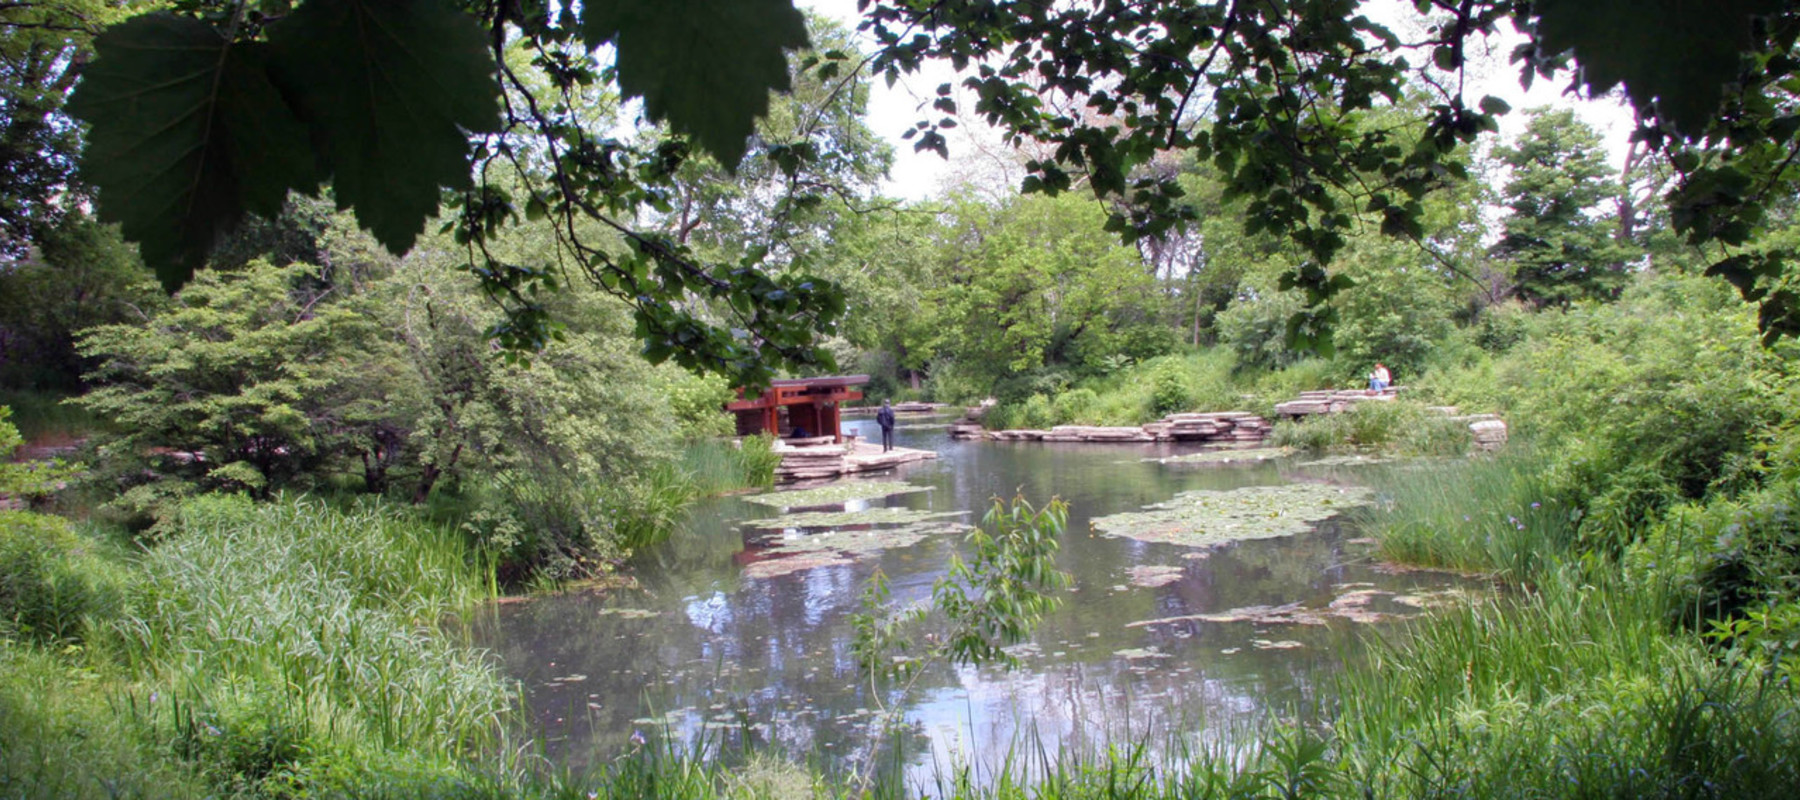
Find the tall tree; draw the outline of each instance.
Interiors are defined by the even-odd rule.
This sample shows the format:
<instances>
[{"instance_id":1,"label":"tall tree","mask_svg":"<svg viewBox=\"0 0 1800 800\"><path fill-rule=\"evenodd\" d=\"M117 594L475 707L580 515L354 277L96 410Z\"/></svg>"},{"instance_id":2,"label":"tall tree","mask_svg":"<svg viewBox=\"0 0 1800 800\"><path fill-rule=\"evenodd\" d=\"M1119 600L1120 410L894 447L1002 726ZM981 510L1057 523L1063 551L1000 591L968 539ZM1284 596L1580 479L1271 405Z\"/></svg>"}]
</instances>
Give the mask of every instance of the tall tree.
<instances>
[{"instance_id":1,"label":"tall tree","mask_svg":"<svg viewBox=\"0 0 1800 800\"><path fill-rule=\"evenodd\" d=\"M0 256L22 257L37 237L57 224L63 212L74 205L68 199L83 194L73 179L81 142L78 127L62 109L91 53L91 33L118 16L117 3L100 0L24 0L0 4Z\"/></svg>"},{"instance_id":2,"label":"tall tree","mask_svg":"<svg viewBox=\"0 0 1800 800\"><path fill-rule=\"evenodd\" d=\"M88 170L102 189L102 212L120 221L171 285L186 280L208 247L248 211L273 211L291 190L314 192L324 179L389 248L411 245L446 188L458 191L458 228L493 290L514 298L520 313L504 332L515 343L541 343L549 328L533 288L557 284L564 266L491 263L479 246L520 207L558 222L569 262L632 305L648 355L762 380L769 361L814 364L813 335L834 328L842 298L823 282L767 273L754 252L734 263L707 261L677 241L638 229L635 212L669 205L669 181L696 146L736 166L770 92L792 86L784 54L807 44L803 18L787 0L705 0L699 6L626 0L467 2L458 14L443 0L305 0L296 4L201 0L176 15L141 16L108 31L74 101L92 127ZM1157 235L1193 216L1169 174L1139 169L1167 150L1187 150L1219 167L1230 193L1248 198L1247 226L1287 236L1308 257L1283 280L1318 304L1345 287L1326 269L1355 214L1378 214L1384 232L1418 237L1423 196L1464 172L1455 152L1497 126L1504 102L1464 94L1467 44L1509 22L1528 39L1516 52L1524 81L1573 74L1573 87L1596 95L1620 88L1643 120L1644 141L1669 153L1682 178L1671 196L1671 221L1690 241L1739 248L1757 236L1768 204L1794 194L1800 180L1787 169L1800 135L1789 114L1800 61L1786 56L1800 37L1800 4L1787 0L1535 0L1415 1L1423 36L1401 38L1360 0L987 1L867 0L864 25L879 46L872 66L892 77L938 58L963 71L980 117L1054 154L1028 163L1025 189L1054 193L1082 185L1099 196L1129 198L1111 213L1111 230L1128 238ZM568 95L607 81L686 139L645 144L574 124ZM1713 268L1764 304L1772 333L1800 332L1800 292L1757 287L1780 276L1786 254L1746 259L1736 252ZM553 175L522 198L472 188L470 161L538 158ZM1416 129L1360 126L1361 117L1399 102L1412 84L1431 87ZM918 147L942 151L958 110L947 86L916 134ZM553 88L534 93L507 61L509 42L530 50ZM829 82L858 66L854 54L824 52L808 66ZM729 300L730 318L717 324L690 314L689 295ZM583 237L583 219L618 233L625 248ZM150 168L131 152L179 154ZM1324 340L1306 318L1290 329ZM604 69L593 61L602 44L614 59Z\"/></svg>"},{"instance_id":3,"label":"tall tree","mask_svg":"<svg viewBox=\"0 0 1800 800\"><path fill-rule=\"evenodd\" d=\"M1607 164L1600 135L1566 109L1532 111L1526 129L1516 143L1496 149L1496 156L1511 170L1502 198L1510 212L1501 239L1492 250L1496 256L1513 264L1514 290L1518 297L1537 306L1565 305L1577 300L1615 300L1626 282L1626 262L1636 255L1635 249L1617 239L1618 221L1611 218L1621 197L1616 172Z\"/></svg>"}]
</instances>

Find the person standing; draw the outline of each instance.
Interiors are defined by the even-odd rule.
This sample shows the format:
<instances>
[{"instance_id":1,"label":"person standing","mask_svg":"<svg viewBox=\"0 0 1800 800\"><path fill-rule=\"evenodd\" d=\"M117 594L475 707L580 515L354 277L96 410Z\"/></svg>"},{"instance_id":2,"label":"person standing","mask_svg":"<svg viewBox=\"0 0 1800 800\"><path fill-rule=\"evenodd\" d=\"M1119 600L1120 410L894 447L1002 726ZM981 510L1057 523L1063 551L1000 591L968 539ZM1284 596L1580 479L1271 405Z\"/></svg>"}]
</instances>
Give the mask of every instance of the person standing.
<instances>
[{"instance_id":1,"label":"person standing","mask_svg":"<svg viewBox=\"0 0 1800 800\"><path fill-rule=\"evenodd\" d=\"M884 399L882 406L877 412L876 421L881 431L883 452L888 452L892 450L893 431L895 424L895 416L890 401Z\"/></svg>"}]
</instances>

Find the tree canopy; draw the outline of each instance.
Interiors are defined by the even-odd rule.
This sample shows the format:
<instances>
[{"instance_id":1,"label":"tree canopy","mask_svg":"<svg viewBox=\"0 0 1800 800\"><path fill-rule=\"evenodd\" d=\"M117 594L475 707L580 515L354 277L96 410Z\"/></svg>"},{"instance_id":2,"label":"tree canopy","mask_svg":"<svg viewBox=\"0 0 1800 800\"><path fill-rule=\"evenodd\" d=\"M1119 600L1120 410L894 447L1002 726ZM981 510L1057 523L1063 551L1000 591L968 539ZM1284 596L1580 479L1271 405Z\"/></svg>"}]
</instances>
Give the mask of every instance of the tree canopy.
<instances>
[{"instance_id":1,"label":"tree canopy","mask_svg":"<svg viewBox=\"0 0 1800 800\"><path fill-rule=\"evenodd\" d=\"M509 344L540 345L555 329L538 291L583 278L630 302L648 356L760 383L776 368L824 364L814 336L835 331L844 303L836 287L759 246L703 253L661 224L678 199L672 187L686 164L711 158L727 171L758 155L790 178L779 189L788 208L815 206L841 185L809 177L831 167L822 113L775 141L751 135L770 98L808 75L829 95L854 92L871 73L892 78L936 58L953 63L976 96L973 111L1017 143L1036 141L1051 155L1027 163L1024 191L1088 190L1109 203L1109 229L1130 241L1166 237L1196 217L1166 154L1178 152L1214 165L1230 198L1244 198L1246 232L1286 236L1304 255L1281 281L1308 301L1288 327L1291 338L1324 342L1333 317L1319 306L1352 282L1330 268L1352 229L1369 224L1397 237L1425 238L1424 197L1465 175L1463 150L1508 111L1504 102L1463 91L1472 43L1510 24L1526 37L1513 56L1523 81L1569 77L1572 89L1594 95L1620 89L1639 117L1638 140L1664 153L1680 174L1668 196L1675 229L1691 243L1721 247L1713 269L1763 305L1767 335L1800 332L1800 294L1785 284L1787 251L1750 250L1772 202L1792 194L1800 131L1792 88L1800 8L1781 0L1725 0L1703 6L1671 0L1417 0L1393 15L1358 0L1095 0L1057 4L1003 0L861 0L862 26L877 46L867 58L839 46L809 52L805 20L786 0L706 0L697 3L308 0L294 4L183 0L171 10L132 18L102 33L70 109L91 125L83 173L97 188L102 218L120 222L167 285L179 285L245 214L274 215L289 192L331 191L389 249L408 248L442 201L476 272L513 313L496 331ZM513 263L488 251L488 239L519 216L555 222L558 248L545 262ZM634 138L581 117L582 98L598 91L633 100L670 135ZM915 135L917 148L946 152L958 105L948 84ZM492 180L494 164L510 165L510 182Z\"/></svg>"}]
</instances>

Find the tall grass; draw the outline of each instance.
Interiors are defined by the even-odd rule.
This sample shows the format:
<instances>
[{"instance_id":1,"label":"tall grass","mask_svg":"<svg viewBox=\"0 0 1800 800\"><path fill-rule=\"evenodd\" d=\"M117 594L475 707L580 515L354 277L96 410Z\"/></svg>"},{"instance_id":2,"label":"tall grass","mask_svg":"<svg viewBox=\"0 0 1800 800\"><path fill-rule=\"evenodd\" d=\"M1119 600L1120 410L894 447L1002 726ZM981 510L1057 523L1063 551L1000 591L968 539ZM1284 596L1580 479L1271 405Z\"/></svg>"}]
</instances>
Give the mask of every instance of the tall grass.
<instances>
[{"instance_id":1,"label":"tall grass","mask_svg":"<svg viewBox=\"0 0 1800 800\"><path fill-rule=\"evenodd\" d=\"M288 499L260 506L238 498L208 497L185 504L174 520L175 532L146 556L134 614L116 626L122 665L164 687L155 694L132 693L127 704L133 717L186 759L205 764L210 776L228 785L240 779L253 785L320 753L395 750L446 757L493 745L514 692L486 657L447 640L438 629L438 620L488 595L492 587L457 536L369 503L347 511L332 510L319 501Z\"/></svg>"},{"instance_id":2,"label":"tall grass","mask_svg":"<svg viewBox=\"0 0 1800 800\"><path fill-rule=\"evenodd\" d=\"M1347 777L1367 796L1579 797L1787 797L1800 782L1800 709L1791 686L1716 660L1693 639L1669 635L1655 591L1569 566L1542 572L1537 589L1523 596L1442 612L1378 651L1369 667L1349 672L1341 684L1342 712L1334 731Z\"/></svg>"},{"instance_id":3,"label":"tall grass","mask_svg":"<svg viewBox=\"0 0 1800 800\"><path fill-rule=\"evenodd\" d=\"M1338 414L1315 416L1299 421L1285 421L1277 424L1270 439L1273 445L1317 452L1332 451L1382 450L1417 456L1457 455L1468 451L1472 437L1465 423L1428 410L1418 403L1397 400L1361 402Z\"/></svg>"},{"instance_id":4,"label":"tall grass","mask_svg":"<svg viewBox=\"0 0 1800 800\"><path fill-rule=\"evenodd\" d=\"M1381 486L1380 503L1362 513L1364 528L1379 540L1384 557L1403 563L1489 573L1514 582L1529 582L1556 560L1570 556L1576 544L1580 512L1549 496L1544 485L1544 459L1523 446L1498 456L1433 463L1429 467L1393 471Z\"/></svg>"},{"instance_id":5,"label":"tall grass","mask_svg":"<svg viewBox=\"0 0 1800 800\"><path fill-rule=\"evenodd\" d=\"M56 654L15 642L0 641L0 796L25 800L77 800L109 798L187 798L211 794L197 772L165 750L144 741L132 720L118 713L114 678L84 657Z\"/></svg>"},{"instance_id":6,"label":"tall grass","mask_svg":"<svg viewBox=\"0 0 1800 800\"><path fill-rule=\"evenodd\" d=\"M709 438L689 441L682 448L677 465L696 497L713 496L747 488L767 487L773 484L774 472L780 461L780 456L773 451L773 438L766 435L745 437L735 441Z\"/></svg>"},{"instance_id":7,"label":"tall grass","mask_svg":"<svg viewBox=\"0 0 1800 800\"><path fill-rule=\"evenodd\" d=\"M763 435L744 438L736 442L718 439L697 439L685 443L677 461L653 468L635 485L620 487L615 492L618 511L615 529L621 545L628 550L636 550L665 540L684 519L688 506L695 500L750 488L766 487L773 484L775 467L780 463L780 455L772 450L773 437Z\"/></svg>"}]
</instances>

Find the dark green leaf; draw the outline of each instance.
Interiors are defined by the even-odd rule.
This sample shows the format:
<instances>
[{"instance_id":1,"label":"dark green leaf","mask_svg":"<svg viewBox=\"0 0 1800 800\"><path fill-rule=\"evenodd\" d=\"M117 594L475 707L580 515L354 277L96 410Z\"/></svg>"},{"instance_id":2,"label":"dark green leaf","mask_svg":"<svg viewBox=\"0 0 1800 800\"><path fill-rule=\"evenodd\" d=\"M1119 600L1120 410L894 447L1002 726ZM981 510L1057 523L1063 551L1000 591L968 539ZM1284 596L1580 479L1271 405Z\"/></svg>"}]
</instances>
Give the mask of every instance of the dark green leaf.
<instances>
[{"instance_id":1,"label":"dark green leaf","mask_svg":"<svg viewBox=\"0 0 1800 800\"><path fill-rule=\"evenodd\" d=\"M310 190L317 182L306 134L267 77L264 46L251 43L232 45L206 22L160 14L134 18L103 33L95 42L97 56L69 104L70 112L92 125L82 167L86 178L100 189L100 217L120 223L125 236L139 243L142 255L170 290L185 284L217 238L237 224L247 210L272 217L278 215L290 189Z\"/></svg>"},{"instance_id":2,"label":"dark green leaf","mask_svg":"<svg viewBox=\"0 0 1800 800\"><path fill-rule=\"evenodd\" d=\"M755 118L767 112L769 91L787 91L790 87L785 51L808 46L804 19L789 0L689 0L685 2L642 2L638 0L587 0L582 7L582 34L591 47L610 41L615 45L619 86L626 96L642 97L646 113L652 120L667 121L674 130L690 135L723 164L733 169L742 160Z\"/></svg>"},{"instance_id":3,"label":"dark green leaf","mask_svg":"<svg viewBox=\"0 0 1800 800\"><path fill-rule=\"evenodd\" d=\"M1652 109L1686 135L1698 135L1715 118L1725 85L1737 80L1740 55L1756 46L1752 17L1774 13L1783 5L1777 0L1714 0L1704 3L1671 0L1537 0L1539 45L1551 54L1572 50L1581 68L1579 81L1596 97L1623 83L1634 106L1642 112Z\"/></svg>"},{"instance_id":4,"label":"dark green leaf","mask_svg":"<svg viewBox=\"0 0 1800 800\"><path fill-rule=\"evenodd\" d=\"M292 15L269 28L276 79L295 102L318 142L340 207L354 207L358 221L392 252L407 250L439 206L442 188L461 189L470 185L468 134L499 131L498 86L482 30L475 20L436 0L308 0Z\"/></svg>"}]
</instances>

